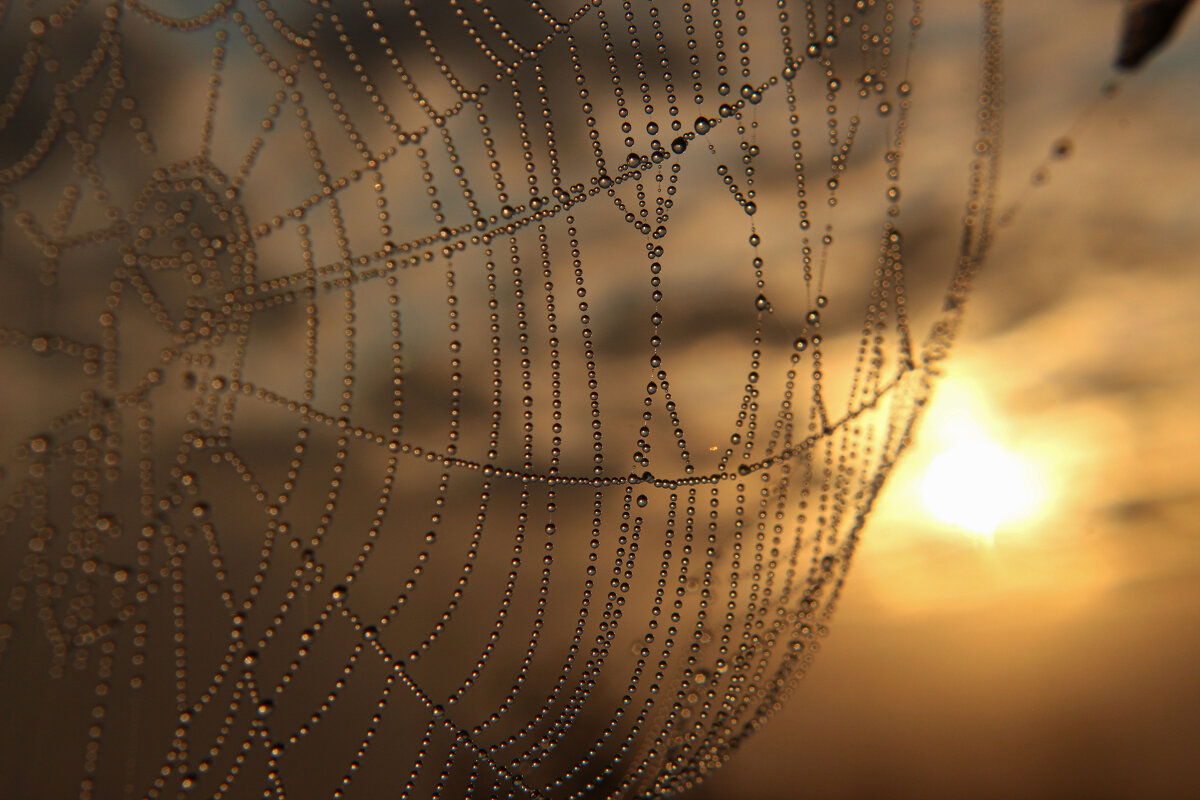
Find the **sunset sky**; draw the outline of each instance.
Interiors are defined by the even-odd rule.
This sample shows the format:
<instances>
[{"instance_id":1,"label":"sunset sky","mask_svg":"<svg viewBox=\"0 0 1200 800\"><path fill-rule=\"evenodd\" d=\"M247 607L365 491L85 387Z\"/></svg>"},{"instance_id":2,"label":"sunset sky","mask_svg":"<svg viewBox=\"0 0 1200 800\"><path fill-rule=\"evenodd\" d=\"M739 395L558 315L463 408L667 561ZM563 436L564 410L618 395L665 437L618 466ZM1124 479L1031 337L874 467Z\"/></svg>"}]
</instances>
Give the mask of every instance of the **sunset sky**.
<instances>
[{"instance_id":1,"label":"sunset sky","mask_svg":"<svg viewBox=\"0 0 1200 800\"><path fill-rule=\"evenodd\" d=\"M1108 79L1120 4L1111 2L1056 4L1008 3L1007 199L1024 196L1021 212L1003 234L973 295L963 335L912 449L894 473L871 522L825 648L789 706L695 797L783 798L1196 797L1200 792L1200 536L1200 186L1200 103L1200 21L1193 12L1173 44L1071 129ZM1075 148L1068 159L1049 160L1050 147L1069 130ZM1049 162L1050 180L1033 190L1021 186L1042 161ZM946 3L929 3L930 45ZM994 512L963 512L963 491Z\"/></svg>"}]
</instances>

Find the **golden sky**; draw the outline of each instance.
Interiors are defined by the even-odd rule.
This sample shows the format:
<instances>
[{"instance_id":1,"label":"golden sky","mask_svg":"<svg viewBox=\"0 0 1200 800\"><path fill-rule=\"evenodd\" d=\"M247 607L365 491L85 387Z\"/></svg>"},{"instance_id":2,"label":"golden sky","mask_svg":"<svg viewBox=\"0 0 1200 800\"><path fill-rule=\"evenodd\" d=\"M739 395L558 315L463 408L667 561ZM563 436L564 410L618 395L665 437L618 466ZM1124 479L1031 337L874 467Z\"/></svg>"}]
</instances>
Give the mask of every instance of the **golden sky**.
<instances>
[{"instance_id":1,"label":"golden sky","mask_svg":"<svg viewBox=\"0 0 1200 800\"><path fill-rule=\"evenodd\" d=\"M913 448L896 469L871 520L828 642L790 705L695 797L781 798L1193 797L1200 793L1200 683L1200 310L1200 183L1200 104L1200 29L1194 12L1175 41L1142 71L1123 79L1116 96L1096 103L1113 49L1118 3L1008 3L1007 202L1023 195L1021 212L1002 236L971 298L967 324ZM1051 162L1048 182L1027 192L1022 184L1068 130L1074 145L1070 158ZM929 3L929 46L947 4ZM1087 119L1072 129L1077 116L1095 103Z\"/></svg>"}]
</instances>

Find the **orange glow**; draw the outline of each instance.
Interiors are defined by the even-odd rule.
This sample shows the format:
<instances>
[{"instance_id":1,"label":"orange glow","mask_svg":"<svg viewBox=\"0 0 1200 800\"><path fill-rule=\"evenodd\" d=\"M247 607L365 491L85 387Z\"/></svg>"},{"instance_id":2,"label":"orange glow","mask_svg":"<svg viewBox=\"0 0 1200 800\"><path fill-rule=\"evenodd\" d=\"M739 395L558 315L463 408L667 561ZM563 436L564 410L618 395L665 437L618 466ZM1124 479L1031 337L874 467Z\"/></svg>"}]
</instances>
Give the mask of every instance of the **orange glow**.
<instances>
[{"instance_id":1,"label":"orange glow","mask_svg":"<svg viewBox=\"0 0 1200 800\"><path fill-rule=\"evenodd\" d=\"M1027 463L992 442L981 438L975 441L965 442L938 453L925 471L922 486L922 497L927 510L942 521L989 539L1003 524L1027 520L1038 509L1040 492Z\"/></svg>"},{"instance_id":2,"label":"orange glow","mask_svg":"<svg viewBox=\"0 0 1200 800\"><path fill-rule=\"evenodd\" d=\"M937 520L956 529L990 540L999 529L1034 521L1047 507L1047 490L1044 473L1033 456L1004 445L988 430L986 408L961 385L947 381L946 391L939 398L940 416L931 419L932 454L922 472L920 491L925 510Z\"/></svg>"}]
</instances>

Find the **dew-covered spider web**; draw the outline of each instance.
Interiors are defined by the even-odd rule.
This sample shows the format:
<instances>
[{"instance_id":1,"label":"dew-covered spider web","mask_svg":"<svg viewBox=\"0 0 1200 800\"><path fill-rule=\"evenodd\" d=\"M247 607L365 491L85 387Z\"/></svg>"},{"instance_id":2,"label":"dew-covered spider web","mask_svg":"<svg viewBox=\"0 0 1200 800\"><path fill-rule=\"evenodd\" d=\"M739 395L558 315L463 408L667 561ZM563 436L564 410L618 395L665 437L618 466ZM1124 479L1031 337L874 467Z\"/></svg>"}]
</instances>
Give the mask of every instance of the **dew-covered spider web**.
<instances>
[{"instance_id":1,"label":"dew-covered spider web","mask_svg":"<svg viewBox=\"0 0 1200 800\"><path fill-rule=\"evenodd\" d=\"M957 256L933 265L908 256L902 182L923 22L920 0L598 0L219 2L0 3L0 231L4 405L0 489L2 783L7 797L665 797L695 786L788 698L819 648L873 501L909 437L957 328L969 283L989 247L1000 146L1002 58L998 1L980 4L960 169L934 178L962 186ZM923 270L941 276L933 293L910 290ZM921 299L928 319L916 326L909 298Z\"/></svg>"}]
</instances>

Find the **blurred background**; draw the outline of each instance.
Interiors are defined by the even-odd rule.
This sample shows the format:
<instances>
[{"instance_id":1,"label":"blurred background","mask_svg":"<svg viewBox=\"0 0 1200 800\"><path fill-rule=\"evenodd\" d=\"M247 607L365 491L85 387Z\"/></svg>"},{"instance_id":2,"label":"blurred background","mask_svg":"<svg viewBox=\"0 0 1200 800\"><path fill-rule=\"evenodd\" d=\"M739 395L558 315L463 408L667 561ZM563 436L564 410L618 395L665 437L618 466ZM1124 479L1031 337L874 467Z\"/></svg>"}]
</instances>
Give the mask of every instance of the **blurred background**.
<instances>
[{"instance_id":1,"label":"blurred background","mask_svg":"<svg viewBox=\"0 0 1200 800\"><path fill-rule=\"evenodd\" d=\"M1115 48L1122 4L1116 2L1006 3L1007 123L1005 205L1022 200L1012 225L1003 231L970 301L966 325L912 449L895 470L870 521L829 638L791 703L694 797L745 798L1183 798L1200 796L1200 551L1200 306L1200 21L1194 7L1171 44L1107 99L1098 101ZM950 3L928 3L926 46L954 37L938 38ZM1069 159L1053 160L1050 148L1065 135L1074 146ZM1048 166L1044 184L1028 188L1038 168ZM930 109L917 103L914 128ZM914 132L913 151L929 144Z\"/></svg>"}]
</instances>

